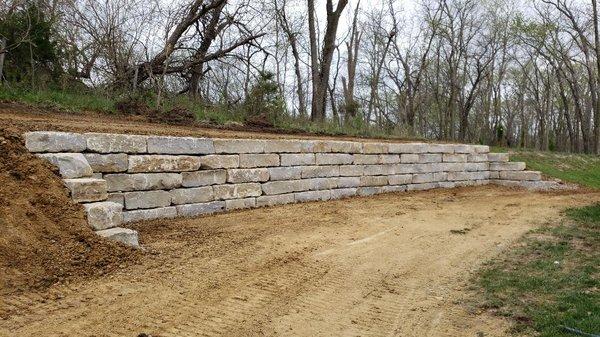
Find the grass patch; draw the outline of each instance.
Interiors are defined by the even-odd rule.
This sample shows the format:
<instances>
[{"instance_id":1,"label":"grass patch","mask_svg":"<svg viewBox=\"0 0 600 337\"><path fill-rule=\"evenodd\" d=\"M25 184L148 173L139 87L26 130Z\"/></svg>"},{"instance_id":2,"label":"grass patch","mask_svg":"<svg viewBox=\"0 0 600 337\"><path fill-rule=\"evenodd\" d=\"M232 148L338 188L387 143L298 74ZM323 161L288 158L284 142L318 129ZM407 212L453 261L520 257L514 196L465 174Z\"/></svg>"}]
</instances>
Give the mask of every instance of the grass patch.
<instances>
[{"instance_id":1,"label":"grass patch","mask_svg":"<svg viewBox=\"0 0 600 337\"><path fill-rule=\"evenodd\" d=\"M512 318L515 323L513 333L533 333L543 337L576 336L571 332L565 331L564 326L577 329L583 332L600 335L600 203L592 206L566 210L567 217L561 225L555 226L548 225L527 234L516 248L503 257L491 261L485 265L478 277L477 282L483 293L483 306L503 316Z\"/></svg>"}]
</instances>

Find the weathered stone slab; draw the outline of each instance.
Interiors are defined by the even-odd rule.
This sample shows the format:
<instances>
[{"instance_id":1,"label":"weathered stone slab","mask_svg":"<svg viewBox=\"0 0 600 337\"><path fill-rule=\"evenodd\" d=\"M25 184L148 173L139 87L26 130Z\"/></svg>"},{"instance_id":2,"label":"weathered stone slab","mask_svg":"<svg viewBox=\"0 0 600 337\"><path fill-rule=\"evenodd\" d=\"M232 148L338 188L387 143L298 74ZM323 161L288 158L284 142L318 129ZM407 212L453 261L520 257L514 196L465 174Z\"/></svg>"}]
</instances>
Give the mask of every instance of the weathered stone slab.
<instances>
[{"instance_id":1,"label":"weathered stone slab","mask_svg":"<svg viewBox=\"0 0 600 337\"><path fill-rule=\"evenodd\" d=\"M411 184L407 185L407 191L417 191L434 189L439 187L439 183L435 182L433 183L423 183Z\"/></svg>"},{"instance_id":2,"label":"weathered stone slab","mask_svg":"<svg viewBox=\"0 0 600 337\"><path fill-rule=\"evenodd\" d=\"M447 175L447 180L451 181L474 180L482 180L489 179L490 175L489 171L481 171L477 172L448 172Z\"/></svg>"},{"instance_id":3,"label":"weathered stone slab","mask_svg":"<svg viewBox=\"0 0 600 337\"><path fill-rule=\"evenodd\" d=\"M267 169L269 173L271 181L290 180L294 180L301 179L302 175L302 167L272 167Z\"/></svg>"},{"instance_id":4,"label":"weathered stone slab","mask_svg":"<svg viewBox=\"0 0 600 337\"><path fill-rule=\"evenodd\" d=\"M400 163L400 156L397 154L381 154L380 156L379 154L378 163L381 164L393 164Z\"/></svg>"},{"instance_id":5,"label":"weathered stone slab","mask_svg":"<svg viewBox=\"0 0 600 337\"><path fill-rule=\"evenodd\" d=\"M119 192L115 192L113 193L109 193L107 198L106 201L115 203L120 204L123 208L124 206L124 194Z\"/></svg>"},{"instance_id":6,"label":"weathered stone slab","mask_svg":"<svg viewBox=\"0 0 600 337\"><path fill-rule=\"evenodd\" d=\"M351 154L335 153L316 153L316 165L345 165L352 164L354 160L353 156Z\"/></svg>"},{"instance_id":7,"label":"weathered stone slab","mask_svg":"<svg viewBox=\"0 0 600 337\"><path fill-rule=\"evenodd\" d=\"M347 188L360 187L361 185L361 178L357 176L355 177L351 176L349 177L342 177L338 178L338 187L341 188Z\"/></svg>"},{"instance_id":8,"label":"weathered stone slab","mask_svg":"<svg viewBox=\"0 0 600 337\"><path fill-rule=\"evenodd\" d=\"M124 223L128 223L147 220L161 219L174 218L177 216L177 211L175 206L171 206L169 207L157 208L149 209L145 209L129 211L123 211L123 217Z\"/></svg>"},{"instance_id":9,"label":"weathered stone slab","mask_svg":"<svg viewBox=\"0 0 600 337\"><path fill-rule=\"evenodd\" d=\"M447 173L443 172L439 172L441 173L426 173L414 174L412 178L412 184L419 184L435 182L443 181L447 180Z\"/></svg>"},{"instance_id":10,"label":"weathered stone slab","mask_svg":"<svg viewBox=\"0 0 600 337\"><path fill-rule=\"evenodd\" d=\"M309 178L330 177L335 177L339 176L339 166L302 166L302 178Z\"/></svg>"},{"instance_id":11,"label":"weathered stone slab","mask_svg":"<svg viewBox=\"0 0 600 337\"><path fill-rule=\"evenodd\" d=\"M171 205L172 198L170 193L166 191L143 191L141 192L132 192L124 193L125 207L128 210L143 209L165 207Z\"/></svg>"},{"instance_id":12,"label":"weathered stone slab","mask_svg":"<svg viewBox=\"0 0 600 337\"><path fill-rule=\"evenodd\" d=\"M343 166L339 166L339 175L345 177L351 177L362 176L364 173L364 166L362 165L345 165Z\"/></svg>"},{"instance_id":13,"label":"weathered stone slab","mask_svg":"<svg viewBox=\"0 0 600 337\"><path fill-rule=\"evenodd\" d=\"M180 137L158 136L151 136L147 138L147 143L148 153L163 154L187 154L191 155L196 154L210 154L215 152L212 139L208 138Z\"/></svg>"},{"instance_id":14,"label":"weathered stone slab","mask_svg":"<svg viewBox=\"0 0 600 337\"><path fill-rule=\"evenodd\" d=\"M220 185L213 186L215 199L216 200L237 199L260 196L262 192L261 184L257 183L246 183L242 184Z\"/></svg>"},{"instance_id":15,"label":"weathered stone slab","mask_svg":"<svg viewBox=\"0 0 600 337\"><path fill-rule=\"evenodd\" d=\"M228 211L232 210L247 209L256 207L256 198L247 198L243 199L238 199L226 200L225 203L225 209Z\"/></svg>"},{"instance_id":16,"label":"weathered stone slab","mask_svg":"<svg viewBox=\"0 0 600 337\"><path fill-rule=\"evenodd\" d=\"M239 155L208 155L201 157L201 167L204 169L221 169L236 168L240 167Z\"/></svg>"},{"instance_id":17,"label":"weathered stone slab","mask_svg":"<svg viewBox=\"0 0 600 337\"><path fill-rule=\"evenodd\" d=\"M442 154L439 154L428 153L424 154L420 154L419 157L419 163L437 163L442 162Z\"/></svg>"},{"instance_id":18,"label":"weathered stone slab","mask_svg":"<svg viewBox=\"0 0 600 337\"><path fill-rule=\"evenodd\" d=\"M87 144L87 150L91 152L106 153L143 153L147 152L147 137L138 135L113 134L97 133L86 133L85 136Z\"/></svg>"},{"instance_id":19,"label":"weathered stone slab","mask_svg":"<svg viewBox=\"0 0 600 337\"><path fill-rule=\"evenodd\" d=\"M463 169L461 170L467 171L489 171L490 166L490 162L483 162L479 163L463 163ZM459 171L461 171L460 170L456 170Z\"/></svg>"},{"instance_id":20,"label":"weathered stone slab","mask_svg":"<svg viewBox=\"0 0 600 337\"><path fill-rule=\"evenodd\" d=\"M373 165L378 164L380 163L380 159L379 155L375 154L355 154L353 163L356 165Z\"/></svg>"},{"instance_id":21,"label":"weathered stone slab","mask_svg":"<svg viewBox=\"0 0 600 337\"><path fill-rule=\"evenodd\" d=\"M338 178L315 178L311 179L308 179L310 183L310 190L321 190L337 188L338 186Z\"/></svg>"},{"instance_id":22,"label":"weathered stone slab","mask_svg":"<svg viewBox=\"0 0 600 337\"><path fill-rule=\"evenodd\" d=\"M475 149L473 145L461 144L453 144L454 152L458 154L473 154L475 153Z\"/></svg>"},{"instance_id":23,"label":"weathered stone slab","mask_svg":"<svg viewBox=\"0 0 600 337\"><path fill-rule=\"evenodd\" d=\"M214 202L180 205L176 206L177 211L177 215L181 217L191 217L203 215L211 214L224 211L226 205L224 201L212 201Z\"/></svg>"},{"instance_id":24,"label":"weathered stone slab","mask_svg":"<svg viewBox=\"0 0 600 337\"><path fill-rule=\"evenodd\" d=\"M481 163L441 163L436 165L439 167L437 167L438 171L444 171L448 172L457 171L465 171L467 166L473 165L471 171L475 171L479 168ZM489 167L489 165L484 167L486 171Z\"/></svg>"},{"instance_id":25,"label":"weathered stone slab","mask_svg":"<svg viewBox=\"0 0 600 337\"><path fill-rule=\"evenodd\" d=\"M357 189L357 195L362 196L372 196L372 195L384 193L384 187L378 186L374 186L376 187L361 187Z\"/></svg>"},{"instance_id":26,"label":"weathered stone slab","mask_svg":"<svg viewBox=\"0 0 600 337\"><path fill-rule=\"evenodd\" d=\"M475 151L475 153L489 153L490 151L490 147L486 145L474 145L473 147Z\"/></svg>"},{"instance_id":27,"label":"weathered stone slab","mask_svg":"<svg viewBox=\"0 0 600 337\"><path fill-rule=\"evenodd\" d=\"M281 162L281 166L293 166L316 165L316 159L315 154L302 153L302 154L280 154Z\"/></svg>"},{"instance_id":28,"label":"weathered stone slab","mask_svg":"<svg viewBox=\"0 0 600 337\"><path fill-rule=\"evenodd\" d=\"M215 153L241 154L242 153L264 153L266 145L267 140L243 139L214 139L213 141Z\"/></svg>"},{"instance_id":29,"label":"weathered stone slab","mask_svg":"<svg viewBox=\"0 0 600 337\"><path fill-rule=\"evenodd\" d=\"M182 179L182 187L194 187L214 185L224 184L226 181L227 174L226 170L201 170L199 171L189 172L185 172L181 173Z\"/></svg>"},{"instance_id":30,"label":"weathered stone slab","mask_svg":"<svg viewBox=\"0 0 600 337\"><path fill-rule=\"evenodd\" d=\"M128 246L135 247L139 247L138 235L137 231L125 228L115 227L117 228L113 228L97 231L96 234L113 241L119 242Z\"/></svg>"},{"instance_id":31,"label":"weathered stone slab","mask_svg":"<svg viewBox=\"0 0 600 337\"><path fill-rule=\"evenodd\" d=\"M488 154L468 154L467 157L467 161L470 162L488 162Z\"/></svg>"},{"instance_id":32,"label":"weathered stone slab","mask_svg":"<svg viewBox=\"0 0 600 337\"><path fill-rule=\"evenodd\" d=\"M308 146L306 141L298 140L267 140L264 147L264 153L300 153Z\"/></svg>"},{"instance_id":33,"label":"weathered stone slab","mask_svg":"<svg viewBox=\"0 0 600 337\"><path fill-rule=\"evenodd\" d=\"M402 154L404 153L415 154L425 153L428 152L428 144L422 143L388 143L389 153Z\"/></svg>"},{"instance_id":34,"label":"weathered stone slab","mask_svg":"<svg viewBox=\"0 0 600 337\"><path fill-rule=\"evenodd\" d=\"M182 186L182 175L177 173L141 173L137 174L107 174L103 176L107 183L108 192L115 192L155 190L164 190L176 188Z\"/></svg>"},{"instance_id":35,"label":"weathered stone slab","mask_svg":"<svg viewBox=\"0 0 600 337\"><path fill-rule=\"evenodd\" d=\"M59 168L60 173L63 178L72 178L91 177L93 173L92 169L85 157L80 153L50 153L48 154L39 154L38 156L48 161Z\"/></svg>"},{"instance_id":36,"label":"weathered stone slab","mask_svg":"<svg viewBox=\"0 0 600 337\"><path fill-rule=\"evenodd\" d=\"M427 152L429 153L450 154L454 153L455 150L453 145L451 144L427 144Z\"/></svg>"},{"instance_id":37,"label":"weathered stone slab","mask_svg":"<svg viewBox=\"0 0 600 337\"><path fill-rule=\"evenodd\" d=\"M88 153L84 153L85 157L94 172L109 173L125 172L128 168L128 155L124 153L114 154L106 154Z\"/></svg>"},{"instance_id":38,"label":"weathered stone slab","mask_svg":"<svg viewBox=\"0 0 600 337\"><path fill-rule=\"evenodd\" d=\"M382 188L382 192L385 193L392 193L405 192L407 189L407 185L389 185L387 186L383 186Z\"/></svg>"},{"instance_id":39,"label":"weathered stone slab","mask_svg":"<svg viewBox=\"0 0 600 337\"><path fill-rule=\"evenodd\" d=\"M123 206L120 204L112 202L96 202L94 203L84 204L85 212L86 210L88 224L95 230L102 230L115 227L119 227L123 222L123 214L122 210Z\"/></svg>"},{"instance_id":40,"label":"weathered stone slab","mask_svg":"<svg viewBox=\"0 0 600 337\"><path fill-rule=\"evenodd\" d=\"M329 190L322 190L320 191L309 191L305 192L295 193L294 196L296 202L324 201L332 199L331 198L331 194Z\"/></svg>"},{"instance_id":41,"label":"weathered stone slab","mask_svg":"<svg viewBox=\"0 0 600 337\"><path fill-rule=\"evenodd\" d=\"M203 203L214 200L213 190L212 186L206 186L204 187L188 188L171 190L170 192L172 200L172 204L178 205L182 204L186 204Z\"/></svg>"},{"instance_id":42,"label":"weathered stone slab","mask_svg":"<svg viewBox=\"0 0 600 337\"><path fill-rule=\"evenodd\" d=\"M360 187L377 186L383 186L388 185L388 177L386 176L364 176L360 177Z\"/></svg>"},{"instance_id":43,"label":"weathered stone slab","mask_svg":"<svg viewBox=\"0 0 600 337\"><path fill-rule=\"evenodd\" d=\"M359 142L341 141L332 141L334 142L330 142L330 146L331 152L336 153L347 153L351 154L358 153L362 153L363 149L363 144Z\"/></svg>"},{"instance_id":44,"label":"weathered stone slab","mask_svg":"<svg viewBox=\"0 0 600 337\"><path fill-rule=\"evenodd\" d=\"M128 172L133 173L156 172L176 172L195 171L201 168L201 157L189 156L181 155L183 156L159 155L130 155L128 159Z\"/></svg>"},{"instance_id":45,"label":"weathered stone slab","mask_svg":"<svg viewBox=\"0 0 600 337\"><path fill-rule=\"evenodd\" d=\"M256 198L256 206L259 207L275 206L276 205L290 204L295 202L294 194L292 193L290 194L271 195L261 196Z\"/></svg>"},{"instance_id":46,"label":"weathered stone slab","mask_svg":"<svg viewBox=\"0 0 600 337\"><path fill-rule=\"evenodd\" d=\"M526 164L523 162L491 162L490 165L490 171L522 171L526 169Z\"/></svg>"},{"instance_id":47,"label":"weathered stone slab","mask_svg":"<svg viewBox=\"0 0 600 337\"><path fill-rule=\"evenodd\" d=\"M275 167L280 165L280 159L278 154L240 154L240 167L243 168L269 167Z\"/></svg>"},{"instance_id":48,"label":"weathered stone slab","mask_svg":"<svg viewBox=\"0 0 600 337\"><path fill-rule=\"evenodd\" d=\"M499 172L501 171L490 171L490 179L499 179Z\"/></svg>"},{"instance_id":49,"label":"weathered stone slab","mask_svg":"<svg viewBox=\"0 0 600 337\"><path fill-rule=\"evenodd\" d=\"M330 191L331 197L331 199L340 199L352 197L356 195L357 195L357 188L341 188L337 189L334 189Z\"/></svg>"},{"instance_id":50,"label":"weathered stone slab","mask_svg":"<svg viewBox=\"0 0 600 337\"><path fill-rule=\"evenodd\" d=\"M395 164L385 164L380 165L364 165L364 175L366 176L387 175L394 174L395 172Z\"/></svg>"},{"instance_id":51,"label":"weathered stone slab","mask_svg":"<svg viewBox=\"0 0 600 337\"><path fill-rule=\"evenodd\" d=\"M388 176L389 184L392 185L403 185L407 184L412 183L412 175L410 174L406 174L402 175L392 175Z\"/></svg>"},{"instance_id":52,"label":"weathered stone slab","mask_svg":"<svg viewBox=\"0 0 600 337\"><path fill-rule=\"evenodd\" d=\"M63 132L45 131L37 131L33 132L28 132L24 134L26 148L31 152L83 152L86 148L86 141L84 136L80 134Z\"/></svg>"},{"instance_id":53,"label":"weathered stone slab","mask_svg":"<svg viewBox=\"0 0 600 337\"><path fill-rule=\"evenodd\" d=\"M565 185L559 183L555 181L523 181L501 180L492 180L491 183L502 186L509 187L519 187L534 191L539 191L562 190L571 190L575 189L573 186Z\"/></svg>"},{"instance_id":54,"label":"weathered stone slab","mask_svg":"<svg viewBox=\"0 0 600 337\"><path fill-rule=\"evenodd\" d=\"M493 162L508 162L509 160L509 154L507 153L489 153L488 155L487 153L488 159L488 161Z\"/></svg>"},{"instance_id":55,"label":"weathered stone slab","mask_svg":"<svg viewBox=\"0 0 600 337\"><path fill-rule=\"evenodd\" d=\"M532 181L538 181L542 179L541 172L535 171L500 171L499 174L500 179L507 180L511 180Z\"/></svg>"},{"instance_id":56,"label":"weathered stone slab","mask_svg":"<svg viewBox=\"0 0 600 337\"><path fill-rule=\"evenodd\" d=\"M278 181L268 182L262 184L262 191L267 195L285 194L290 193L310 190L310 182L307 178L303 180L298 180Z\"/></svg>"},{"instance_id":57,"label":"weathered stone slab","mask_svg":"<svg viewBox=\"0 0 600 337\"><path fill-rule=\"evenodd\" d=\"M269 170L266 168L257 168L253 169L231 169L227 170L227 182L232 183L262 182L268 181L270 177Z\"/></svg>"},{"instance_id":58,"label":"weathered stone slab","mask_svg":"<svg viewBox=\"0 0 600 337\"><path fill-rule=\"evenodd\" d=\"M418 154L414 154L409 153L405 154L401 154L400 158L400 162L403 163L418 163L419 161L420 155Z\"/></svg>"},{"instance_id":59,"label":"weathered stone slab","mask_svg":"<svg viewBox=\"0 0 600 337\"><path fill-rule=\"evenodd\" d=\"M75 179L64 179L64 182L68 189L70 190L72 199L76 202L89 202L102 201L106 200L108 196L107 189L107 185L106 181L102 179L86 178L79 178Z\"/></svg>"},{"instance_id":60,"label":"weathered stone slab","mask_svg":"<svg viewBox=\"0 0 600 337\"><path fill-rule=\"evenodd\" d=\"M452 162L456 163L467 162L468 157L467 156L466 154L444 154L443 157L443 162Z\"/></svg>"},{"instance_id":61,"label":"weathered stone slab","mask_svg":"<svg viewBox=\"0 0 600 337\"><path fill-rule=\"evenodd\" d=\"M385 154L389 153L389 144L387 143L372 143L368 142L363 144L363 153L368 154Z\"/></svg>"}]
</instances>

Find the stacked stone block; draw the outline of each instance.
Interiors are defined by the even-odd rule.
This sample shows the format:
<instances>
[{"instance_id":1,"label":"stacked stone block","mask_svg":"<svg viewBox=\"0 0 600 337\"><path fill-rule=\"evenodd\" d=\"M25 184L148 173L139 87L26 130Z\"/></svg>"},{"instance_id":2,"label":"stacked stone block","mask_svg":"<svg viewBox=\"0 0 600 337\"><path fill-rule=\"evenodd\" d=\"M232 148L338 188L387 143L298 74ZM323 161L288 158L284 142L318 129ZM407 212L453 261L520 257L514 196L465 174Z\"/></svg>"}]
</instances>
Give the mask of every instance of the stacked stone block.
<instances>
[{"instance_id":1,"label":"stacked stone block","mask_svg":"<svg viewBox=\"0 0 600 337\"><path fill-rule=\"evenodd\" d=\"M510 162L507 154L489 153L489 146L454 144L394 143L315 140L279 140L221 139L88 133L84 134L57 132L30 132L25 135L27 148L57 166L74 200L84 204L90 225L101 235L137 245L137 233L121 227L123 223L152 219L202 215L225 211L309 201L327 200L383 193L492 184L533 188L548 187L549 182L542 182L540 172L525 171L525 164Z\"/></svg>"}]
</instances>

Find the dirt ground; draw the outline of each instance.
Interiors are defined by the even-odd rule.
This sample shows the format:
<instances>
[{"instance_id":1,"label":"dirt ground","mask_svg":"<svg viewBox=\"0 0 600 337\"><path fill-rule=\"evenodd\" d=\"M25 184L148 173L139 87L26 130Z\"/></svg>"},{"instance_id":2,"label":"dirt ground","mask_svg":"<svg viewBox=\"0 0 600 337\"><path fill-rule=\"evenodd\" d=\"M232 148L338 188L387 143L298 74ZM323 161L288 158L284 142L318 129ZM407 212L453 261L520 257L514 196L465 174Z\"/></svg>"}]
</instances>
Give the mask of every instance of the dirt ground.
<instances>
[{"instance_id":1,"label":"dirt ground","mask_svg":"<svg viewBox=\"0 0 600 337\"><path fill-rule=\"evenodd\" d=\"M7 313L0 321L0 336L137 336L142 333L154 336L505 336L510 323L469 306L471 277L482 263L506 250L525 232L535 227L559 221L563 208L600 201L600 193L535 193L489 186L483 187L383 195L373 197L285 206L236 212L199 218L155 221L137 224L145 251L139 263L125 266L105 277L92 277L54 286L46 291L11 295L4 298Z\"/></svg>"}]
</instances>

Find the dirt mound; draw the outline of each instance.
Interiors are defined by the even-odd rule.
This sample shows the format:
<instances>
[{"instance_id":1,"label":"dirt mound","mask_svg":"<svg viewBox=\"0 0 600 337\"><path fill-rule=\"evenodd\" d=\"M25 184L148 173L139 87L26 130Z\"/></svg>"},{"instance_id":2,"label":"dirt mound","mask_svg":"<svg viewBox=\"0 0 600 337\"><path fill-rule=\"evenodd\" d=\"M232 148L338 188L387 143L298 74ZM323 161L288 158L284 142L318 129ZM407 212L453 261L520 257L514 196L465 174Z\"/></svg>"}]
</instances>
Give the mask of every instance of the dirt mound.
<instances>
[{"instance_id":1,"label":"dirt mound","mask_svg":"<svg viewBox=\"0 0 600 337\"><path fill-rule=\"evenodd\" d=\"M53 167L28 152L22 144L21 131L13 128L0 127L0 286L0 296L34 288L43 288L63 280L86 276L102 275L134 260L139 253L132 249L105 240L95 235L87 225L82 207L73 203Z\"/></svg>"}]
</instances>

